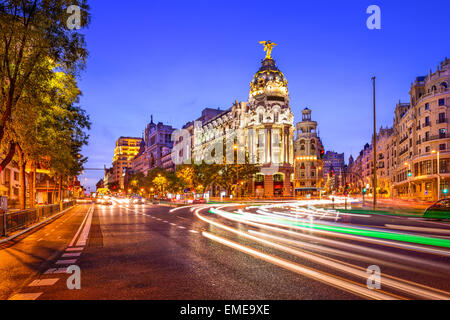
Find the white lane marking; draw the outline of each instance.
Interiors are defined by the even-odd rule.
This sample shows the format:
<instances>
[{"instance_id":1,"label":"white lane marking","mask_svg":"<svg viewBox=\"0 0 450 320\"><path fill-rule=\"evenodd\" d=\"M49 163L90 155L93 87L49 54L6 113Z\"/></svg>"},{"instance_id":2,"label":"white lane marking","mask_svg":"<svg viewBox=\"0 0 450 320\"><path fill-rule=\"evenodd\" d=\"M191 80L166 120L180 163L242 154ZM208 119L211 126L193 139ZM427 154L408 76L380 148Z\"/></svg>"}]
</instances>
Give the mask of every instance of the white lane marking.
<instances>
[{"instance_id":1,"label":"white lane marking","mask_svg":"<svg viewBox=\"0 0 450 320\"><path fill-rule=\"evenodd\" d=\"M85 216L80 226L72 240L69 245L69 247L72 247L74 244L76 240L76 239L81 231L84 223L85 223L86 220L88 215L89 215L90 211L93 208L91 207L90 207Z\"/></svg>"},{"instance_id":2,"label":"white lane marking","mask_svg":"<svg viewBox=\"0 0 450 320\"><path fill-rule=\"evenodd\" d=\"M87 239L89 234L92 221L93 211L95 210L91 210L89 213L88 217L84 226L84 228L77 242L77 246L82 246L86 245Z\"/></svg>"},{"instance_id":3,"label":"white lane marking","mask_svg":"<svg viewBox=\"0 0 450 320\"><path fill-rule=\"evenodd\" d=\"M75 252L71 253L64 253L62 256L62 258L77 257L79 257L81 254L81 252Z\"/></svg>"},{"instance_id":4,"label":"white lane marking","mask_svg":"<svg viewBox=\"0 0 450 320\"><path fill-rule=\"evenodd\" d=\"M16 294L10 298L8 299L11 300L35 300L44 293L42 292L38 293L22 293Z\"/></svg>"},{"instance_id":5,"label":"white lane marking","mask_svg":"<svg viewBox=\"0 0 450 320\"><path fill-rule=\"evenodd\" d=\"M43 240L43 238L41 238L36 241L39 242Z\"/></svg>"},{"instance_id":6,"label":"white lane marking","mask_svg":"<svg viewBox=\"0 0 450 320\"><path fill-rule=\"evenodd\" d=\"M188 230L192 233L199 233L195 230Z\"/></svg>"},{"instance_id":7,"label":"white lane marking","mask_svg":"<svg viewBox=\"0 0 450 320\"><path fill-rule=\"evenodd\" d=\"M84 247L74 247L70 248L66 248L65 252L66 251L70 251L68 252L75 251L80 251L84 250Z\"/></svg>"},{"instance_id":8,"label":"white lane marking","mask_svg":"<svg viewBox=\"0 0 450 320\"><path fill-rule=\"evenodd\" d=\"M51 279L41 279L35 280L29 284L30 287L39 286L51 286L55 284L59 279L60 278L55 278Z\"/></svg>"},{"instance_id":9,"label":"white lane marking","mask_svg":"<svg viewBox=\"0 0 450 320\"><path fill-rule=\"evenodd\" d=\"M169 222L165 220L162 222L167 223Z\"/></svg>"},{"instance_id":10,"label":"white lane marking","mask_svg":"<svg viewBox=\"0 0 450 320\"><path fill-rule=\"evenodd\" d=\"M44 274L52 274L67 273L67 267L65 268L52 268L47 270Z\"/></svg>"},{"instance_id":11,"label":"white lane marking","mask_svg":"<svg viewBox=\"0 0 450 320\"><path fill-rule=\"evenodd\" d=\"M290 261L282 259L232 241L206 232L201 233L204 237L253 256L253 257L273 264L296 273L300 274L329 285L332 285L341 289L369 298L383 300L395 300L396 297L381 292L375 291L334 276Z\"/></svg>"},{"instance_id":12,"label":"white lane marking","mask_svg":"<svg viewBox=\"0 0 450 320\"><path fill-rule=\"evenodd\" d=\"M175 226L177 225L174 223L170 223L170 225Z\"/></svg>"},{"instance_id":13,"label":"white lane marking","mask_svg":"<svg viewBox=\"0 0 450 320\"><path fill-rule=\"evenodd\" d=\"M77 259L68 259L66 260L60 260L56 261L56 264L72 264L76 263Z\"/></svg>"},{"instance_id":14,"label":"white lane marking","mask_svg":"<svg viewBox=\"0 0 450 320\"><path fill-rule=\"evenodd\" d=\"M183 226L178 226L178 228L183 229L187 229Z\"/></svg>"},{"instance_id":15,"label":"white lane marking","mask_svg":"<svg viewBox=\"0 0 450 320\"><path fill-rule=\"evenodd\" d=\"M433 233L437 233L450 234L450 229L430 228L421 227L409 226L397 225L385 224L386 227L392 229L402 230L406 230L422 232Z\"/></svg>"}]
</instances>

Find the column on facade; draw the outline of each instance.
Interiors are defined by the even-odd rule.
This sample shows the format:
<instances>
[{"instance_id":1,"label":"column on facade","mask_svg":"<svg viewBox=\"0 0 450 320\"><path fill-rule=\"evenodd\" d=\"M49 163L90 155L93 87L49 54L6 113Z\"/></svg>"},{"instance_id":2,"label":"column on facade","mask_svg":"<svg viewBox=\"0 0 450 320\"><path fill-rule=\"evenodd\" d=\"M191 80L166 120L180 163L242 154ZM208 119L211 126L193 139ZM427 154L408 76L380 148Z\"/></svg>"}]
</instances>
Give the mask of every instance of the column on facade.
<instances>
[{"instance_id":1,"label":"column on facade","mask_svg":"<svg viewBox=\"0 0 450 320\"><path fill-rule=\"evenodd\" d=\"M290 173L288 172L286 172L283 184L283 195L286 196L291 196L290 187L290 182L291 184L290 177Z\"/></svg>"},{"instance_id":2,"label":"column on facade","mask_svg":"<svg viewBox=\"0 0 450 320\"><path fill-rule=\"evenodd\" d=\"M269 175L264 175L264 193L265 197L273 197L273 189L274 191L273 184L273 175L271 174L267 174Z\"/></svg>"}]
</instances>

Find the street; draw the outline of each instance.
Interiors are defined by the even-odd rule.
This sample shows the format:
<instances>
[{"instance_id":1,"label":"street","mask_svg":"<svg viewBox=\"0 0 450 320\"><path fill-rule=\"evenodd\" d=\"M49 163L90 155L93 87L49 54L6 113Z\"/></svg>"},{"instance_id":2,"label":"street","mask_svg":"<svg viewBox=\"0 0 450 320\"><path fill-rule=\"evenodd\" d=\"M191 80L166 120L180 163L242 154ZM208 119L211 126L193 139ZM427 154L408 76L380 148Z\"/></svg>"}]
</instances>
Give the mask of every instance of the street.
<instances>
[{"instance_id":1,"label":"street","mask_svg":"<svg viewBox=\"0 0 450 320\"><path fill-rule=\"evenodd\" d=\"M311 201L247 204L204 204L176 208L162 205L125 205L115 202L111 205L79 205L53 221L0 247L0 299L50 300L59 299L147 299L154 300L177 299L201 300L230 299L283 299L287 300L320 299L450 299L450 223L408 217L355 214L322 209L322 203ZM69 276L65 269L71 265L77 265L81 271L81 289L69 290L66 282ZM368 266L378 266L381 275L380 290L368 286Z\"/></svg>"}]
</instances>

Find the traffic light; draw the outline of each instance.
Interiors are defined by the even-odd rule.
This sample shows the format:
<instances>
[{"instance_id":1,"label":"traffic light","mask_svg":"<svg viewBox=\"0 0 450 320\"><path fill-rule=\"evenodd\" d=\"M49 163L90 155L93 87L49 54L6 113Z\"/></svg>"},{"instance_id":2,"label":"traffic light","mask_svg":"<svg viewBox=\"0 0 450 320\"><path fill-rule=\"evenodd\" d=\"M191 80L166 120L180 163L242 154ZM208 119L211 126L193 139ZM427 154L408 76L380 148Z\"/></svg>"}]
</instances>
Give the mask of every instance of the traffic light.
<instances>
[{"instance_id":1,"label":"traffic light","mask_svg":"<svg viewBox=\"0 0 450 320\"><path fill-rule=\"evenodd\" d=\"M331 177L334 177L335 174L334 169L331 169L329 173L330 178Z\"/></svg>"},{"instance_id":2,"label":"traffic light","mask_svg":"<svg viewBox=\"0 0 450 320\"><path fill-rule=\"evenodd\" d=\"M346 183L345 188L345 189L347 192L350 188L350 184L348 183Z\"/></svg>"},{"instance_id":3,"label":"traffic light","mask_svg":"<svg viewBox=\"0 0 450 320\"><path fill-rule=\"evenodd\" d=\"M446 187L444 190L443 188L443 193L446 194L448 193L448 189Z\"/></svg>"},{"instance_id":4,"label":"traffic light","mask_svg":"<svg viewBox=\"0 0 450 320\"><path fill-rule=\"evenodd\" d=\"M411 170L408 170L407 175L409 177L413 176L412 175L412 174Z\"/></svg>"},{"instance_id":5,"label":"traffic light","mask_svg":"<svg viewBox=\"0 0 450 320\"><path fill-rule=\"evenodd\" d=\"M363 190L363 194L364 194L368 191L367 190L365 187Z\"/></svg>"},{"instance_id":6,"label":"traffic light","mask_svg":"<svg viewBox=\"0 0 450 320\"><path fill-rule=\"evenodd\" d=\"M323 159L324 157L324 153L325 155L324 149L321 149L320 152L320 159Z\"/></svg>"}]
</instances>

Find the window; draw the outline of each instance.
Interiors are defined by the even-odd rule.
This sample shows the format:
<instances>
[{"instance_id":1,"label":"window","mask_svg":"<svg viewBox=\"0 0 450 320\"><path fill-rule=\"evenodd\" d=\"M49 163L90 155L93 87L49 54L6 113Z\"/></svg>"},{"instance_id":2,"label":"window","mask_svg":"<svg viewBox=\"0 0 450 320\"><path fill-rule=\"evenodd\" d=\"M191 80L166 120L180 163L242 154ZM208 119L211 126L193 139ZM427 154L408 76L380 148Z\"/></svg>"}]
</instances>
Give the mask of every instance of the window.
<instances>
[{"instance_id":1,"label":"window","mask_svg":"<svg viewBox=\"0 0 450 320\"><path fill-rule=\"evenodd\" d=\"M259 114L259 123L263 123L263 114Z\"/></svg>"},{"instance_id":2,"label":"window","mask_svg":"<svg viewBox=\"0 0 450 320\"><path fill-rule=\"evenodd\" d=\"M441 139L446 138L446 130L447 129L443 128L439 130L439 138Z\"/></svg>"},{"instance_id":3,"label":"window","mask_svg":"<svg viewBox=\"0 0 450 320\"><path fill-rule=\"evenodd\" d=\"M19 173L18 172L14 172L14 180L18 181L19 179Z\"/></svg>"},{"instance_id":4,"label":"window","mask_svg":"<svg viewBox=\"0 0 450 320\"><path fill-rule=\"evenodd\" d=\"M425 153L429 153L430 152L430 148L428 145L425 149Z\"/></svg>"},{"instance_id":5,"label":"window","mask_svg":"<svg viewBox=\"0 0 450 320\"><path fill-rule=\"evenodd\" d=\"M446 121L445 116L446 114L444 113L439 113L438 119L438 123L445 123L445 119Z\"/></svg>"},{"instance_id":6,"label":"window","mask_svg":"<svg viewBox=\"0 0 450 320\"><path fill-rule=\"evenodd\" d=\"M425 117L425 122L424 126L429 126L430 124L430 118L429 117Z\"/></svg>"},{"instance_id":7,"label":"window","mask_svg":"<svg viewBox=\"0 0 450 320\"><path fill-rule=\"evenodd\" d=\"M426 103L425 106L425 110L430 110L429 103Z\"/></svg>"},{"instance_id":8,"label":"window","mask_svg":"<svg viewBox=\"0 0 450 320\"><path fill-rule=\"evenodd\" d=\"M440 144L439 146L439 150L446 150L446 144L444 143L445 144Z\"/></svg>"},{"instance_id":9,"label":"window","mask_svg":"<svg viewBox=\"0 0 450 320\"><path fill-rule=\"evenodd\" d=\"M440 106L444 106L445 104L445 99L439 99L438 103L439 105Z\"/></svg>"}]
</instances>

